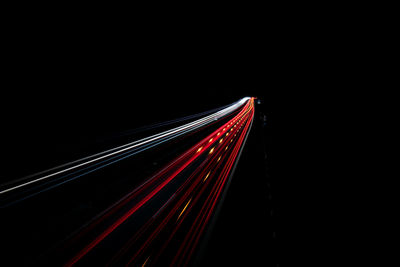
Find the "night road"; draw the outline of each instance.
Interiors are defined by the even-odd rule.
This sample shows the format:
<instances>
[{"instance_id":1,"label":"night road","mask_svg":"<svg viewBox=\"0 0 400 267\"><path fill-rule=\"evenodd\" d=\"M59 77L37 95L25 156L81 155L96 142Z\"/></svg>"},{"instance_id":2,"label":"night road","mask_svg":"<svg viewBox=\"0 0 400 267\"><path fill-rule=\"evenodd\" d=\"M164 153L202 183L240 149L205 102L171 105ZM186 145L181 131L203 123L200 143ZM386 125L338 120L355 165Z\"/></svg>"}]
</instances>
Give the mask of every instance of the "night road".
<instances>
[{"instance_id":1,"label":"night road","mask_svg":"<svg viewBox=\"0 0 400 267\"><path fill-rule=\"evenodd\" d=\"M85 146L72 146L64 151L85 150L78 155L70 152L53 160L48 156L18 170L13 169L13 175L19 177L4 181L0 188L0 200L2 219L1 235L4 259L13 266L205 266L239 263L254 265L261 264L273 266L275 260L275 237L270 185L266 175L265 115L259 110L261 101L254 97L244 97L230 104L171 119L101 138ZM53 165L45 170L46 164Z\"/></svg>"},{"instance_id":2,"label":"night road","mask_svg":"<svg viewBox=\"0 0 400 267\"><path fill-rule=\"evenodd\" d=\"M375 166L364 161L358 167L359 151L366 157L382 154L365 152L371 148L364 139L381 141L368 136L369 130L359 132L352 129L368 119L368 127L386 133L373 123L382 121L376 104L382 103L374 81L384 81L374 69L385 65L373 61L393 58L378 54L387 50L369 46L376 42L385 45L384 30L352 15L348 8L343 8L356 24L352 26L335 13L334 17L326 16L331 8L314 11L316 18L294 8L255 8L238 12L214 12L214 18L175 8L183 17L167 12L165 8L148 10L119 8L130 13L114 12L108 4L104 13L94 4L89 8L44 6L35 4L41 12L20 4L4 21L0 105L0 251L0 267L38 266L120 266L267 267L325 265L345 265L352 256L356 264L377 254L379 262L386 257L369 249L392 243L370 239L371 228L379 236L394 236L383 232L388 227L365 223L373 217L385 224L389 221L375 215L375 208L388 214L377 201L381 175L366 181L361 172ZM368 210L366 218L358 216L364 209ZM371 33L375 29L381 32L376 39ZM372 185L371 190L362 188L363 184ZM365 37L353 43L364 31Z\"/></svg>"}]
</instances>

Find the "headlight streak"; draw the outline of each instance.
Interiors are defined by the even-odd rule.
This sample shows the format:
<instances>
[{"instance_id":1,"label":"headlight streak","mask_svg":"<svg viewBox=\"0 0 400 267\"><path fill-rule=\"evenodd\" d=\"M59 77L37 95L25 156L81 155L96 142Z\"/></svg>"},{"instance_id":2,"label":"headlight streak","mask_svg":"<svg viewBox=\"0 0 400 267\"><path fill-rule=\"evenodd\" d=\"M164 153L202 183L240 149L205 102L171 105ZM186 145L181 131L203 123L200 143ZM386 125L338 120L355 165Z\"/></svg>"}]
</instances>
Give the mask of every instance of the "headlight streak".
<instances>
[{"instance_id":1,"label":"headlight streak","mask_svg":"<svg viewBox=\"0 0 400 267\"><path fill-rule=\"evenodd\" d=\"M95 257L94 248L108 246L111 236L118 236L127 222L135 221L140 215L143 221L135 231L124 237L119 248L105 260L108 265L121 265L148 266L162 262L170 265L185 266L189 264L213 214L239 155L254 116L254 98L244 98L226 108L199 120L92 156L72 163L65 168L0 191L0 196L15 192L19 193L28 192L31 196L42 192L124 159L147 149L181 136L191 133L209 125L215 121L235 112L225 123L194 145L123 197L93 218L63 243L62 247L71 248L61 264L65 266L72 266L84 259L85 264Z\"/></svg>"},{"instance_id":2,"label":"headlight streak","mask_svg":"<svg viewBox=\"0 0 400 267\"><path fill-rule=\"evenodd\" d=\"M66 164L54 168L49 170L50 171L61 168L67 166L71 166L44 176L16 185L0 191L0 195L38 182L55 176L87 165L112 156L128 150L143 146L145 145L186 130L192 131L207 124L211 122L219 119L229 114L242 105L248 100L248 98L244 98L239 101L224 109L206 117L198 120L152 136L109 150ZM47 172L47 171L37 173L40 174Z\"/></svg>"},{"instance_id":3,"label":"headlight streak","mask_svg":"<svg viewBox=\"0 0 400 267\"><path fill-rule=\"evenodd\" d=\"M167 184L180 172L185 168L199 155L202 153L197 153L197 155L192 157L189 161L187 161L175 172L165 180L158 186L149 194L140 201L126 213L121 217L114 223L105 231L99 235L73 258L69 261L67 265L72 265L85 255L94 247L99 243L135 212L157 193ZM204 150L205 150L214 143L209 143L203 141L200 143L203 143ZM237 116L241 116L248 107L249 102ZM191 154L192 149L187 152L187 154ZM202 144L198 144L200 145L195 146L196 148L202 146ZM208 140L214 133L205 139ZM219 130L215 131L219 133L220 129L224 127L223 125ZM210 151L210 155L214 149L213 147Z\"/></svg>"},{"instance_id":4,"label":"headlight streak","mask_svg":"<svg viewBox=\"0 0 400 267\"><path fill-rule=\"evenodd\" d=\"M241 141L239 141L238 144L240 144L235 147L237 148L236 151L238 151L239 147L240 149L241 144L240 142L242 142L244 137L244 135L241 136ZM231 161L231 164L225 166L228 166L224 169L226 170L230 169L232 167L233 161ZM183 251L178 251L177 256L178 257L180 255L185 255L185 253L181 254L182 253L179 253ZM183 242L181 248L185 246L185 242ZM192 235L188 234L185 236L188 237ZM230 172L228 171L224 173L228 174ZM203 224L203 228L201 229L204 229L204 225L206 224ZM231 154L234 155L235 155L235 151L234 153ZM207 221L209 217L208 215L207 219ZM193 247L192 251L194 249L194 245ZM198 231L194 231L195 233ZM195 226L195 224L192 225ZM215 207L215 202L214 205ZM174 264L175 260L173 263ZM197 241L196 242L197 244Z\"/></svg>"},{"instance_id":5,"label":"headlight streak","mask_svg":"<svg viewBox=\"0 0 400 267\"><path fill-rule=\"evenodd\" d=\"M163 251L167 245L176 233L177 229L178 227L179 229L179 224L174 231L168 239L164 244L165 244L162 249L161 251ZM232 167L233 161L232 161L230 165L226 165L229 167L226 167L225 168L226 171L226 168L230 168L229 169L226 173L226 175L228 174L231 167ZM130 264L134 262L135 257L133 257L129 263L131 263ZM241 145L240 141L239 140L240 145L235 147L239 148L236 150L237 152ZM186 216L190 211L189 209L183 216ZM195 200L197 199L193 200L193 204L190 206L194 206L195 205L194 202L198 200ZM162 252L159 252L158 256L156 257L157 259ZM240 136L242 137L241 140L243 140L244 136L245 135ZM180 255L180 252L179 252L175 255ZM187 237L191 235L189 234L185 235L187 236ZM232 154L237 155L235 152ZM209 218L209 216L208 215L207 222ZM208 211L212 211L212 207L211 210ZM174 263L173 261L172 266ZM199 193L200 195L202 194L200 193ZM216 154L218 153L217 151ZM215 202L214 205L215 207ZM214 199L216 199L215 197ZM181 243L183 244L185 243ZM181 245L183 246L185 245ZM193 248L194 250L194 247Z\"/></svg>"}]
</instances>

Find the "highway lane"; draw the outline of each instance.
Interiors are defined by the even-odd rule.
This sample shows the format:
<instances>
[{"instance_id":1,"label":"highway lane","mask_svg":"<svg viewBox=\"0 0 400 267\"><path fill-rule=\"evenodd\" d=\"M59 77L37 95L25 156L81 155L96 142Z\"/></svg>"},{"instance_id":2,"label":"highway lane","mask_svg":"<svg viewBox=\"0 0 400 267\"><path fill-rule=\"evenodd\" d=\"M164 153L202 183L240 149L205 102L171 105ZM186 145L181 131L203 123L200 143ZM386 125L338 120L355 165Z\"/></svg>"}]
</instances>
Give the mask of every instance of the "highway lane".
<instances>
[{"instance_id":1,"label":"highway lane","mask_svg":"<svg viewBox=\"0 0 400 267\"><path fill-rule=\"evenodd\" d=\"M64 175L65 173L72 172L74 179L78 177L76 169L84 168L86 174L87 170L85 167L88 165L94 167L97 171L98 165L107 166L109 160L113 163L122 156L131 155L161 143L196 130L227 115L245 103L249 98L244 98L222 110L201 119L152 136L130 143L78 160L34 175L22 180L17 180L18 184L9 186L9 184L2 186L6 188L0 190L0 196L12 191L14 191L48 179L58 175ZM61 178L68 177L66 175ZM44 174L48 172L51 174ZM41 176L36 178L35 176Z\"/></svg>"},{"instance_id":2,"label":"highway lane","mask_svg":"<svg viewBox=\"0 0 400 267\"><path fill-rule=\"evenodd\" d=\"M197 126L206 121L214 127L219 126L204 137L200 133L200 129L205 124L191 131L199 130L199 132L192 134L201 136L201 140L192 145L162 169L113 204L93 218L89 219L87 224L55 246L43 255L39 262L64 263L71 265L78 263L85 265L108 262L112 265L126 263L135 265L141 262L145 265L171 263L190 263L194 252L211 217L244 141L245 136L249 129L254 113L254 100L248 98L241 101L235 109L238 113L226 118L222 125L211 124L224 116L219 114L201 121L182 128L177 128L143 140L120 147L71 166L65 172L59 171L53 176L48 175L43 179L21 184L2 191L6 194L45 180L94 163L101 162L108 157L118 161L113 156L125 157L123 153L137 147L137 144L145 145L163 138L175 137L174 134L183 132ZM177 256L171 259L167 255ZM88 175L93 175L98 169Z\"/></svg>"}]
</instances>

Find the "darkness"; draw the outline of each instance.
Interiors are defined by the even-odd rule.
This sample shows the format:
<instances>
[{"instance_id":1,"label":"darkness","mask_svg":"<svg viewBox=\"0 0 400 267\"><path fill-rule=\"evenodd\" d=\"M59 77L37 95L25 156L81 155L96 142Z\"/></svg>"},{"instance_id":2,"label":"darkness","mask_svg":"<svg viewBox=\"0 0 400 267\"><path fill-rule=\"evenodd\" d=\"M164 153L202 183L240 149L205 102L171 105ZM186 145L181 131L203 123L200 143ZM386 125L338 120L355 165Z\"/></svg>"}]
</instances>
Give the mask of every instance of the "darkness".
<instances>
[{"instance_id":1,"label":"darkness","mask_svg":"<svg viewBox=\"0 0 400 267\"><path fill-rule=\"evenodd\" d=\"M100 151L113 146L113 138L124 132L144 126L202 112L229 104L245 96L257 96L263 103L258 106L254 125L245 148L229 192L204 254L204 265L241 262L273 266L282 261L282 231L280 222L285 198L284 189L288 182L285 175L280 173L282 156L289 145L285 143L288 136L281 124L288 114L287 105L282 99L290 93L284 89L296 83L300 76L286 77L286 58L279 56L285 51L273 49L279 44L273 44L271 52L266 52L260 39L249 40L250 46L244 46L239 54L236 48L225 43L213 46L194 46L195 38L178 47L168 42L160 46L153 42L137 44L136 39L106 41L100 36L76 36L57 34L51 39L45 34L29 34L29 28L25 37L9 44L7 67L1 98L2 150L6 160L0 172L0 178L2 183ZM265 115L267 124L261 119ZM216 253L218 247L221 253Z\"/></svg>"},{"instance_id":2,"label":"darkness","mask_svg":"<svg viewBox=\"0 0 400 267\"><path fill-rule=\"evenodd\" d=\"M255 123L244 151L218 224L213 233L211 249L229 246L221 255L209 254L216 262L235 261L234 254L239 254L238 262L275 264L289 261L311 263L321 257L323 263L339 258L343 250L347 250L346 256L354 253L355 242L347 242L363 222L348 230L348 223L354 211L342 194L343 188L359 204L359 187L366 179L341 169L340 165L354 165L356 154L347 152L364 134L351 136L351 128L361 120L368 120L368 131L378 121L376 93L384 87L375 69L390 64L374 63L377 58L394 58L387 51L384 35L388 25L381 27L374 12L362 12L359 4L355 10L348 7L330 7L285 4L284 9L258 8L259 12L217 10L211 15L203 13L199 17L188 11L178 17L163 10L158 14L152 8L149 16L139 17L140 8L121 16L97 11L98 6L88 9L78 8L64 17L58 9L48 13L45 6L40 7L47 15L20 7L5 18L2 36L2 73L0 99L0 128L2 164L0 171L0 184L111 147L120 134L142 126L188 115L229 104L244 96L258 96L264 103L256 109L266 115L267 123L263 133ZM264 179L255 190L255 196L241 197L240 192L252 190L246 176L249 170L253 179ZM237 240L232 240L232 231L242 238L246 253L241 256ZM258 241L267 235L265 246L256 247L248 244ZM242 200L258 204L242 210ZM363 240L370 237L371 227L362 232ZM374 97L365 101L364 97L369 88ZM265 165L258 155L266 151L267 157ZM365 14L369 19L358 19L356 14ZM253 168L255 164L267 167L262 170ZM349 105L351 111L356 110L356 115L346 112ZM384 50L374 43L384 42ZM367 106L360 109L356 106L361 102ZM264 210L254 217L254 210ZM373 216L368 209L367 221ZM265 149L259 143L264 139ZM363 143L364 151L370 148ZM273 231L277 241L271 238ZM255 236L259 229L260 237Z\"/></svg>"}]
</instances>

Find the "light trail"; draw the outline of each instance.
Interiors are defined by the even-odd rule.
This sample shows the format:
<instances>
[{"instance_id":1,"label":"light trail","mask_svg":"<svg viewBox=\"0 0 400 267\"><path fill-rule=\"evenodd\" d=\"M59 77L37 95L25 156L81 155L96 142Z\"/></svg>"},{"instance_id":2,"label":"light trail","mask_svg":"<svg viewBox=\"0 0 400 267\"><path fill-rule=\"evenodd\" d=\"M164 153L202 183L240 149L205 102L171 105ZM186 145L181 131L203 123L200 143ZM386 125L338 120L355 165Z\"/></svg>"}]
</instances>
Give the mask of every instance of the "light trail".
<instances>
[{"instance_id":1,"label":"light trail","mask_svg":"<svg viewBox=\"0 0 400 267\"><path fill-rule=\"evenodd\" d=\"M254 116L254 98L247 97L203 118L143 139L111 149L51 170L51 172L21 183L0 191L0 197L26 188L26 194L31 194L30 190L37 194L65 183L82 176L123 160L133 155L182 136L201 133L200 129L211 129L191 144L189 148L172 159L155 173L143 181L132 190L127 191L115 201L88 221L61 243L59 250L61 255L52 265L72 266L79 263L96 265L96 257L104 257L104 264L135 266L162 265L185 266L190 263L220 203L239 158L252 124ZM220 119L219 124L213 124Z\"/></svg>"},{"instance_id":2,"label":"light trail","mask_svg":"<svg viewBox=\"0 0 400 267\"><path fill-rule=\"evenodd\" d=\"M142 152L148 148L161 144L164 142L194 131L223 117L228 115L248 101L248 98L244 98L239 101L231 105L226 108L206 117L161 133L121 146L75 161L49 170L50 171L61 168L64 168L38 178L27 181L0 191L0 195L22 188L59 175L70 172L79 168L89 165L92 167L99 166L93 163L95 163L107 159L115 159L115 157L126 155L126 153L133 152L127 156L131 156L135 151ZM106 163L104 166L98 167L101 168L110 165ZM76 174L73 171L71 175ZM66 181L74 180L72 178ZM114 163L113 160L110 164ZM60 178L66 178L64 176ZM50 189L54 187L53 185ZM42 172L38 174L44 173Z\"/></svg>"},{"instance_id":3,"label":"light trail","mask_svg":"<svg viewBox=\"0 0 400 267\"><path fill-rule=\"evenodd\" d=\"M183 213L185 211L191 200L192 199L190 199L182 210L180 214L179 215L177 220L179 220L179 219Z\"/></svg>"}]
</instances>

